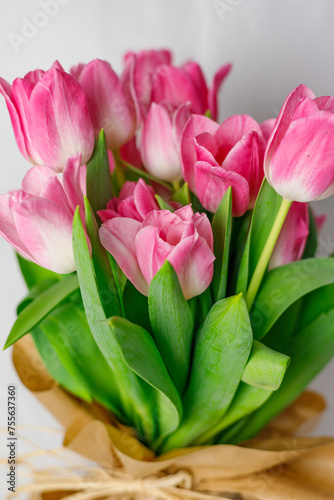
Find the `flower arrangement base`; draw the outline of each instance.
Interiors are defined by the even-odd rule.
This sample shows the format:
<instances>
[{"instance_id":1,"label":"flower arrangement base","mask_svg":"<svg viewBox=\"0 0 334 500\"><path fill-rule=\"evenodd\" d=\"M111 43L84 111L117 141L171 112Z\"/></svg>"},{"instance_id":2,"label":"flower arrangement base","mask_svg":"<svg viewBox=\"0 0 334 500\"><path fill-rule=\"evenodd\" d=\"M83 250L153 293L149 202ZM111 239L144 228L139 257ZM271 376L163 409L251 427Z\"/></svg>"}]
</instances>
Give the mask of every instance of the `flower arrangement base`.
<instances>
[{"instance_id":1,"label":"flower arrangement base","mask_svg":"<svg viewBox=\"0 0 334 500\"><path fill-rule=\"evenodd\" d=\"M303 437L299 435L310 429L326 406L323 399L315 393L308 391L303 394L266 428L258 437L239 446L231 445L219 445L175 450L158 458L151 451L138 441L131 430L119 424L116 420L97 405L87 405L60 388L47 372L29 335L25 337L14 345L13 358L15 367L22 381L65 427L64 446L97 463L83 480L75 474L65 479L55 474L53 484L58 484L53 489L40 473L34 484L30 486L30 491L36 491L31 500L58 500L62 498L92 500L131 499L161 500L184 499L211 500L216 499L253 500L329 500L334 498L334 439L325 437Z\"/></svg>"}]
</instances>

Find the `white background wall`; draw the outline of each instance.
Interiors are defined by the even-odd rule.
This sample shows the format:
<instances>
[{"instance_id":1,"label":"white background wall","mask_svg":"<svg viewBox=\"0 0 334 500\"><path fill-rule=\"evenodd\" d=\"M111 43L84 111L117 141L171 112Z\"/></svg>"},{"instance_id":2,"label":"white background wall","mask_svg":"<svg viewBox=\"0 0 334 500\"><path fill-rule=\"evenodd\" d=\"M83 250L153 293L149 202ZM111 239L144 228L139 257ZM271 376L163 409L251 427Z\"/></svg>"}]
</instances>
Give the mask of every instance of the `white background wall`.
<instances>
[{"instance_id":1,"label":"white background wall","mask_svg":"<svg viewBox=\"0 0 334 500\"><path fill-rule=\"evenodd\" d=\"M221 118L238 113L248 113L260 121L277 114L287 94L300 83L306 84L318 95L334 94L334 2L330 0L124 0L49 0L49 9L53 6L52 14L41 15L43 0L0 0L0 76L10 81L35 68L47 69L57 58L66 69L79 62L87 62L96 57L109 60L116 69L120 68L122 54L129 49L169 47L174 51L177 63L193 58L200 61L209 79L221 63L234 62L234 68L220 96ZM14 255L8 244L0 239L0 294L1 344L3 344L15 318L15 306L25 294L25 288L17 267ZM21 179L29 166L17 149L5 103L0 99L0 193L19 187ZM21 424L55 425L54 421L24 388L19 387L19 420ZM334 397L333 385L334 360L311 385L325 394L329 403L329 409L317 433L333 433ZM8 383L19 381L11 366L11 351L0 352L0 426L6 426L6 387ZM329 218L322 236L321 254L334 250L334 197L316 205L316 211L328 213Z\"/></svg>"}]
</instances>

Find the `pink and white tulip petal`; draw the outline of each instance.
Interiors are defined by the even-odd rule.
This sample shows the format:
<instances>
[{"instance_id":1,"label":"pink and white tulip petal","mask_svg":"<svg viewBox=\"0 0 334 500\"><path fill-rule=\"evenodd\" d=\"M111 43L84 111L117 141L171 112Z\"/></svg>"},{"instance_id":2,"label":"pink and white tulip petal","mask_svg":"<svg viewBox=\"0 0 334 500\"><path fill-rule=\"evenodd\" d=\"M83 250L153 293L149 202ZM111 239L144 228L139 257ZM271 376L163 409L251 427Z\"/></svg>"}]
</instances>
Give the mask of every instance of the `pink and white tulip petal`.
<instances>
[{"instance_id":1,"label":"pink and white tulip petal","mask_svg":"<svg viewBox=\"0 0 334 500\"><path fill-rule=\"evenodd\" d=\"M72 221L73 217L68 210L47 199L32 197L20 204L15 206L13 211L16 229L21 239L37 263L41 266L61 274L69 273L75 270L75 265L72 246Z\"/></svg>"},{"instance_id":2,"label":"pink and white tulip petal","mask_svg":"<svg viewBox=\"0 0 334 500\"><path fill-rule=\"evenodd\" d=\"M44 74L43 79L36 84L29 101L29 111L34 118L31 124L31 140L38 151L44 164L58 171L62 171L68 157L81 152L83 164L88 161L92 153L94 145L94 131L88 110L86 97L78 82L68 74L56 69L52 69Z\"/></svg>"},{"instance_id":3,"label":"pink and white tulip petal","mask_svg":"<svg viewBox=\"0 0 334 500\"><path fill-rule=\"evenodd\" d=\"M147 295L148 293L148 285L144 278L139 266L136 255L136 249L135 244L136 236L141 228L141 222L129 218L117 217L116 218L109 220L102 225L99 231L100 239L102 244L114 257L120 267L133 284L142 294Z\"/></svg>"}]
</instances>

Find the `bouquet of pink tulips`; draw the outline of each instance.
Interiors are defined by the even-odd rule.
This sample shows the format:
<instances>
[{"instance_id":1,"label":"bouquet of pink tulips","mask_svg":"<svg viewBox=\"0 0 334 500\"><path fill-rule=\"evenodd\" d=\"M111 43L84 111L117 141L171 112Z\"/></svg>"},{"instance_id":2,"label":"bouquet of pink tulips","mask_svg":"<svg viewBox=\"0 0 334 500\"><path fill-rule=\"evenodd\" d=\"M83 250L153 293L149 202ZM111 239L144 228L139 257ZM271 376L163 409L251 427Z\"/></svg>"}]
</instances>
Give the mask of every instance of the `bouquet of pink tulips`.
<instances>
[{"instance_id":1,"label":"bouquet of pink tulips","mask_svg":"<svg viewBox=\"0 0 334 500\"><path fill-rule=\"evenodd\" d=\"M111 412L119 422L133 428L139 440L158 454L181 447L225 443L239 443L254 436L274 417L293 401L334 355L334 258L315 258L318 232L324 219L315 217L308 203L334 193L334 97L317 97L302 84L289 94L276 120L271 118L260 124L248 115L233 115L221 123L217 122L217 92L232 67L228 64L218 70L209 88L198 63L189 62L181 67L173 66L168 50L127 53L120 77L106 61L97 60L76 66L68 74L57 61L49 71L35 70L11 84L0 78L0 91L5 98L19 150L33 166L26 173L20 190L0 195L0 233L15 249L29 292L18 308L18 316L4 347L8 347L29 332L51 376L69 392L87 402L97 402Z\"/></svg>"}]
</instances>

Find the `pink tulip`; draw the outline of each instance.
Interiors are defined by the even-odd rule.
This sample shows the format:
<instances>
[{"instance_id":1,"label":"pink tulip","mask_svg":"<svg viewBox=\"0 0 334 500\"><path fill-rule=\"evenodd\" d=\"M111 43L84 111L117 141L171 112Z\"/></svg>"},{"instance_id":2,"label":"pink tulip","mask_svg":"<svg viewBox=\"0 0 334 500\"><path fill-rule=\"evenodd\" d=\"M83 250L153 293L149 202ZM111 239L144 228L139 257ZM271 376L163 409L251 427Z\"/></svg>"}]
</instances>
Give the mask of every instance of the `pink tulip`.
<instances>
[{"instance_id":1,"label":"pink tulip","mask_svg":"<svg viewBox=\"0 0 334 500\"><path fill-rule=\"evenodd\" d=\"M82 87L87 97L88 107L95 131L97 137L103 127L106 137L108 149L118 149L126 143L134 136L136 129L136 114L133 101L130 95L126 90L124 85L121 81L108 62L96 59L85 65L81 64L71 69L71 73L75 77Z\"/></svg>"},{"instance_id":2,"label":"pink tulip","mask_svg":"<svg viewBox=\"0 0 334 500\"><path fill-rule=\"evenodd\" d=\"M138 290L145 295L148 295L149 284L166 260L173 266L178 276L183 293L187 300L194 296L201 294L210 284L213 274L213 238L211 224L205 214L193 213L190 205L177 210L173 213L167 210L154 210L149 213L142 222L129 218L117 217L107 221L100 227L100 239L105 248L112 254L123 271Z\"/></svg>"},{"instance_id":3,"label":"pink tulip","mask_svg":"<svg viewBox=\"0 0 334 500\"><path fill-rule=\"evenodd\" d=\"M196 62L188 62L180 68L171 65L171 53L167 51L142 51L137 54L133 53L126 54L125 67L123 75L124 80L130 88L137 104L138 116L141 119L145 118L151 101L163 104L172 111L186 102L190 102L192 112L202 114L209 110L213 119L217 119L217 94L223 82L231 69L231 65L227 64L220 68L214 76L212 86L208 89L202 70Z\"/></svg>"},{"instance_id":4,"label":"pink tulip","mask_svg":"<svg viewBox=\"0 0 334 500\"><path fill-rule=\"evenodd\" d=\"M67 158L76 153L81 153L82 163L87 163L92 153L94 145L94 132L87 105L86 97L81 87L72 76L62 70L61 66L56 62L51 69L45 72L38 70L28 73L23 79L19 78L15 79L12 86L0 78L0 91L5 98L18 146L22 154L32 163L47 166L59 172L63 170Z\"/></svg>"},{"instance_id":5,"label":"pink tulip","mask_svg":"<svg viewBox=\"0 0 334 500\"><path fill-rule=\"evenodd\" d=\"M22 182L22 190L0 195L0 233L19 253L41 266L61 274L69 273L75 270L75 266L72 245L72 225L75 208L79 205L83 212L83 198L81 186L81 171L84 167L80 168L81 156L77 154L67 160L62 174L56 174L52 169L42 166L32 167L27 173Z\"/></svg>"},{"instance_id":6,"label":"pink tulip","mask_svg":"<svg viewBox=\"0 0 334 500\"><path fill-rule=\"evenodd\" d=\"M193 115L187 123L184 129L181 142L181 155L183 176L192 191L196 193L202 205L209 211L215 213L228 187L232 186L233 210L233 216L242 216L246 210L254 207L256 198L263 179L263 159L265 143L260 126L249 115L239 115L231 116L220 125L205 116Z\"/></svg>"},{"instance_id":7,"label":"pink tulip","mask_svg":"<svg viewBox=\"0 0 334 500\"><path fill-rule=\"evenodd\" d=\"M303 255L309 233L309 218L308 203L302 203L294 202L291 206L276 244L269 263L269 268L272 269L301 259Z\"/></svg>"},{"instance_id":8,"label":"pink tulip","mask_svg":"<svg viewBox=\"0 0 334 500\"><path fill-rule=\"evenodd\" d=\"M153 210L159 210L159 206L155 198L155 194L153 188L145 183L142 178L137 183L135 182L126 181L121 190L119 197L115 197L110 200L107 205L107 208L98 212L102 222L105 222L110 219L117 217L131 218L136 220L142 222L147 215Z\"/></svg>"},{"instance_id":9,"label":"pink tulip","mask_svg":"<svg viewBox=\"0 0 334 500\"><path fill-rule=\"evenodd\" d=\"M152 102L142 128L141 135L141 154L144 166L149 173L158 178L169 182L178 181L182 178L181 166L179 154L180 141L183 129L190 115L189 105L182 105L174 112L171 115L164 106Z\"/></svg>"},{"instance_id":10,"label":"pink tulip","mask_svg":"<svg viewBox=\"0 0 334 500\"><path fill-rule=\"evenodd\" d=\"M288 200L307 202L326 198L334 193L334 98L327 96L316 98L311 90L301 84L289 94L281 110L267 144L264 162L265 175L269 183L280 195Z\"/></svg>"},{"instance_id":11,"label":"pink tulip","mask_svg":"<svg viewBox=\"0 0 334 500\"><path fill-rule=\"evenodd\" d=\"M141 118L146 116L149 106L152 100L152 80L157 68L164 64L171 64L171 53L167 50L147 50L136 53L130 51L125 55L124 60L125 66L122 76L122 80L131 92L136 106L139 121Z\"/></svg>"}]
</instances>

